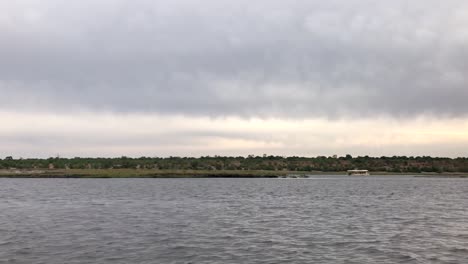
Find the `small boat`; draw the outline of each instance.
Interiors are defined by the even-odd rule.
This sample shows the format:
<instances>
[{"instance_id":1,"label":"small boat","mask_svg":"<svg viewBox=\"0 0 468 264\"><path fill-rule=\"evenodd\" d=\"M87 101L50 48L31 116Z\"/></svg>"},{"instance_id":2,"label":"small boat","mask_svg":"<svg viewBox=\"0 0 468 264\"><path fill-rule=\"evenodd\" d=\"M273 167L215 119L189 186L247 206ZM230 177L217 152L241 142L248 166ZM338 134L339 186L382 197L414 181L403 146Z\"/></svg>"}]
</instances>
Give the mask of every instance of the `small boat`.
<instances>
[{"instance_id":1,"label":"small boat","mask_svg":"<svg viewBox=\"0 0 468 264\"><path fill-rule=\"evenodd\" d=\"M348 170L347 172L348 176L369 176L370 174L368 170L361 170L356 169L352 170Z\"/></svg>"},{"instance_id":2,"label":"small boat","mask_svg":"<svg viewBox=\"0 0 468 264\"><path fill-rule=\"evenodd\" d=\"M281 176L278 178L289 179L302 179L309 178L309 176L307 175L293 174L289 174L285 176Z\"/></svg>"}]
</instances>

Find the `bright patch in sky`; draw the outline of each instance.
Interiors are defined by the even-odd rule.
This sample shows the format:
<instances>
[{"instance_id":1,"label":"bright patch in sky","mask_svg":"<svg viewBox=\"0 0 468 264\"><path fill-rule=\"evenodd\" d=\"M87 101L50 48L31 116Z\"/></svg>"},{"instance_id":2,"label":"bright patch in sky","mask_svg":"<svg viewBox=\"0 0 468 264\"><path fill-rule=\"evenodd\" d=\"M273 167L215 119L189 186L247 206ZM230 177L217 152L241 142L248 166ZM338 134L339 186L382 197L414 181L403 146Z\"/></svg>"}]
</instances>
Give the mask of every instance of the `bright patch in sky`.
<instances>
[{"instance_id":1,"label":"bright patch in sky","mask_svg":"<svg viewBox=\"0 0 468 264\"><path fill-rule=\"evenodd\" d=\"M46 157L58 155L70 157L77 156L171 156L234 155L262 154L315 156L320 155L344 155L350 153L357 155L393 155L398 154L411 156L428 155L463 156L468 146L468 120L460 119L441 120L428 117L424 117L408 120L400 120L392 118L345 120L309 119L296 120L268 119L219 118L171 116L148 114L129 114L125 115L86 113L65 114L0 112L0 117L6 125L0 130L0 143L2 150L18 157Z\"/></svg>"}]
</instances>

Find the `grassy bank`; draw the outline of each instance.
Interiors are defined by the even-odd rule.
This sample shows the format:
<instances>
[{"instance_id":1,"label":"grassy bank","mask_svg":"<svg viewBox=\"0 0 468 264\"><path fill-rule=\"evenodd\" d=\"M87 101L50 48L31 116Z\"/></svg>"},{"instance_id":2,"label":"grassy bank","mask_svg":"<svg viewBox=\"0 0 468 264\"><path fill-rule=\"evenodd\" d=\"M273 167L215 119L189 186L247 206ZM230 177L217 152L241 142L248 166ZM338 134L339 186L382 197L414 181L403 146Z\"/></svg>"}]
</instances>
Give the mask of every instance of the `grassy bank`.
<instances>
[{"instance_id":1,"label":"grassy bank","mask_svg":"<svg viewBox=\"0 0 468 264\"><path fill-rule=\"evenodd\" d=\"M346 175L346 172L321 172L317 171L313 172L307 171L278 171L256 170L164 170L142 169L69 169L67 170L59 169L53 170L0 170L0 177L9 178L274 178L290 174L301 175ZM371 172L371 176L405 175L419 177L447 177L468 178L468 173L403 173Z\"/></svg>"},{"instance_id":2,"label":"grassy bank","mask_svg":"<svg viewBox=\"0 0 468 264\"><path fill-rule=\"evenodd\" d=\"M291 172L283 171L259 171L215 170L171 170L121 169L71 169L67 170L0 170L0 177L19 178L214 178L218 177L235 178L273 178L289 174Z\"/></svg>"}]
</instances>

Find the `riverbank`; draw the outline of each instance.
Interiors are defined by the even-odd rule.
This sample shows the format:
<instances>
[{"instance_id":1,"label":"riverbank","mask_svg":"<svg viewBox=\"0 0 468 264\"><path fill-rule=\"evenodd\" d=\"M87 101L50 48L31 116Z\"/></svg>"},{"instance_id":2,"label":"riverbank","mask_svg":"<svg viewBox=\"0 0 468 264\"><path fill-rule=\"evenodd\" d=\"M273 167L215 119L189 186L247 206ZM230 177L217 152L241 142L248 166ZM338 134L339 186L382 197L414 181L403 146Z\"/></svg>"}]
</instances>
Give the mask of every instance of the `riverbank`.
<instances>
[{"instance_id":1,"label":"riverbank","mask_svg":"<svg viewBox=\"0 0 468 264\"><path fill-rule=\"evenodd\" d=\"M59 169L51 170L39 170L41 169L27 170L11 169L9 170L0 170L0 177L7 178L276 178L289 175L346 175L346 172L322 172L316 171L312 172L308 171L273 171L251 170L162 170L140 169L73 169L63 170ZM371 176L381 176L402 175L420 177L468 178L468 173L416 173L412 174L404 173L371 172Z\"/></svg>"},{"instance_id":2,"label":"riverbank","mask_svg":"<svg viewBox=\"0 0 468 264\"><path fill-rule=\"evenodd\" d=\"M0 177L9 178L276 178L290 174L290 172L284 171L279 172L275 171L248 171L226 170L160 170L138 169L73 169L63 170L57 169L59 170L0 170Z\"/></svg>"}]
</instances>

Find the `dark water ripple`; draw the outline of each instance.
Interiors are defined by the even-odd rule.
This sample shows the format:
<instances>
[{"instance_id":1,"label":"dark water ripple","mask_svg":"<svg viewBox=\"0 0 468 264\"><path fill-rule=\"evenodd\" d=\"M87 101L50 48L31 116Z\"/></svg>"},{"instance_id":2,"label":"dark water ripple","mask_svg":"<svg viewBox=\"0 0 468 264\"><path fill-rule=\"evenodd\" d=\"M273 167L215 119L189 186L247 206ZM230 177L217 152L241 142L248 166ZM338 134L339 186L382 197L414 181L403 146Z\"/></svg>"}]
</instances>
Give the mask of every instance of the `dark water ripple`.
<instances>
[{"instance_id":1,"label":"dark water ripple","mask_svg":"<svg viewBox=\"0 0 468 264\"><path fill-rule=\"evenodd\" d=\"M431 179L400 177L353 178L345 177L322 177L314 179L293 179L289 180L271 179L0 179L0 263L235 263L468 263L468 181L464 179Z\"/></svg>"}]
</instances>

